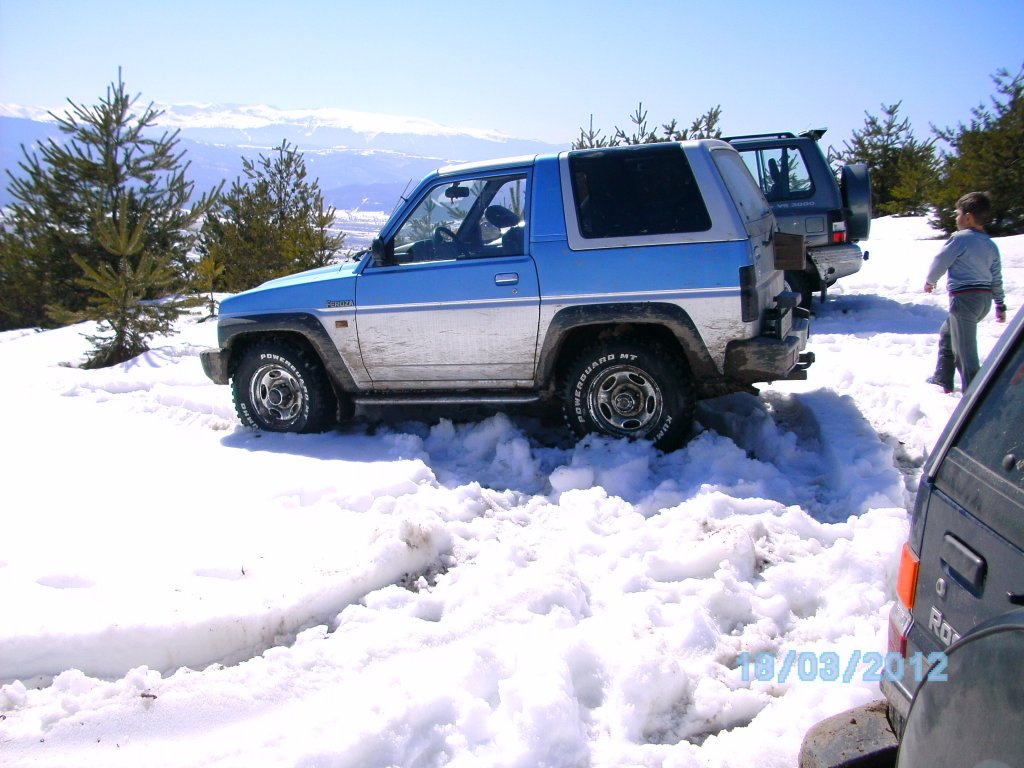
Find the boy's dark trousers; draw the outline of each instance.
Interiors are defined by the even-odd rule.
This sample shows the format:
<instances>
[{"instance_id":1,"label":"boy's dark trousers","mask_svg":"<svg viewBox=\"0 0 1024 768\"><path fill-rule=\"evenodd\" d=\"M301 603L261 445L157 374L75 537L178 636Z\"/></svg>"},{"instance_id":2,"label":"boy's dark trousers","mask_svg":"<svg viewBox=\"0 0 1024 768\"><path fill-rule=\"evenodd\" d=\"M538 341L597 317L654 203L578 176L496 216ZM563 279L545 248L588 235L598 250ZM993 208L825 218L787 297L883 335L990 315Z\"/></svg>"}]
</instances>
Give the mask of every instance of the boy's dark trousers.
<instances>
[{"instance_id":1,"label":"boy's dark trousers","mask_svg":"<svg viewBox=\"0 0 1024 768\"><path fill-rule=\"evenodd\" d=\"M948 317L943 323L939 330L938 351L935 372L930 381L950 391L954 389L954 377L956 370L956 359L953 349Z\"/></svg>"},{"instance_id":2,"label":"boy's dark trousers","mask_svg":"<svg viewBox=\"0 0 1024 768\"><path fill-rule=\"evenodd\" d=\"M980 366L977 344L977 325L990 311L992 304L991 291L972 290L954 294L950 298L950 313L940 329L938 354L935 373L931 381L949 390L953 390L954 372L959 369L964 392L977 373Z\"/></svg>"}]
</instances>

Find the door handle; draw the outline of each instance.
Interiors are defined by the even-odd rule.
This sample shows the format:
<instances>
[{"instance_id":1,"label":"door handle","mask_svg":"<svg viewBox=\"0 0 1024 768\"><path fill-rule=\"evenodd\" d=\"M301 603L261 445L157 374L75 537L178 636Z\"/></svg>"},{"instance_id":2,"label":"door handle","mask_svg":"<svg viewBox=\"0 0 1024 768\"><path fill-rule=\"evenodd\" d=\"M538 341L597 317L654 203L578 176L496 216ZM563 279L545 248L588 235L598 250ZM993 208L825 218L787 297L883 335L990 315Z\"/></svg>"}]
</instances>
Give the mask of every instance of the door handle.
<instances>
[{"instance_id":1,"label":"door handle","mask_svg":"<svg viewBox=\"0 0 1024 768\"><path fill-rule=\"evenodd\" d=\"M986 572L986 562L983 557L971 549L956 537L950 534L946 534L940 549L940 559L976 593L980 593Z\"/></svg>"},{"instance_id":2,"label":"door handle","mask_svg":"<svg viewBox=\"0 0 1024 768\"><path fill-rule=\"evenodd\" d=\"M500 273L496 274L494 279L495 285L516 285L519 281L519 277L518 273L511 272L513 273Z\"/></svg>"}]
</instances>

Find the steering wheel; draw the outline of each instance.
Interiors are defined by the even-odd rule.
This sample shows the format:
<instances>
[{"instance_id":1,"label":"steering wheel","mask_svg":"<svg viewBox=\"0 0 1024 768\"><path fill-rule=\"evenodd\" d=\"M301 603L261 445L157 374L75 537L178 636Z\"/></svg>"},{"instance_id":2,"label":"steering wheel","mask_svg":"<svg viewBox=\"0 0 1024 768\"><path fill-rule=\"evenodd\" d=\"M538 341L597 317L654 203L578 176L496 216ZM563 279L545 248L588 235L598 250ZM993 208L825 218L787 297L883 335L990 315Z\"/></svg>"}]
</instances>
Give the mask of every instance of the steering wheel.
<instances>
[{"instance_id":1,"label":"steering wheel","mask_svg":"<svg viewBox=\"0 0 1024 768\"><path fill-rule=\"evenodd\" d=\"M452 248L456 251L457 255L468 256L468 252L464 244L459 240L451 229L443 225L438 225L433 232L433 241L435 249L440 248L445 249Z\"/></svg>"}]
</instances>

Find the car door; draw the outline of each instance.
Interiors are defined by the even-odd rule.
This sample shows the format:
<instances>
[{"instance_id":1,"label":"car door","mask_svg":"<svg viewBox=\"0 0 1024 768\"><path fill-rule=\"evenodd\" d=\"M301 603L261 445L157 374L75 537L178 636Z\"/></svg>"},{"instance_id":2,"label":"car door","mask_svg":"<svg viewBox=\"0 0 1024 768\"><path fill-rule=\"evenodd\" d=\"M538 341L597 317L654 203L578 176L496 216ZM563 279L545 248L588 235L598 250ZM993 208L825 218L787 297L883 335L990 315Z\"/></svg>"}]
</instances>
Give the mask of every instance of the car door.
<instances>
[{"instance_id":1,"label":"car door","mask_svg":"<svg viewBox=\"0 0 1024 768\"><path fill-rule=\"evenodd\" d=\"M368 266L357 280L356 321L361 357L375 389L408 388L411 382L423 388L503 388L531 385L534 376L539 318L539 288L537 271L527 243L527 172L506 172L471 177L445 178L429 189L381 249L387 257Z\"/></svg>"}]
</instances>

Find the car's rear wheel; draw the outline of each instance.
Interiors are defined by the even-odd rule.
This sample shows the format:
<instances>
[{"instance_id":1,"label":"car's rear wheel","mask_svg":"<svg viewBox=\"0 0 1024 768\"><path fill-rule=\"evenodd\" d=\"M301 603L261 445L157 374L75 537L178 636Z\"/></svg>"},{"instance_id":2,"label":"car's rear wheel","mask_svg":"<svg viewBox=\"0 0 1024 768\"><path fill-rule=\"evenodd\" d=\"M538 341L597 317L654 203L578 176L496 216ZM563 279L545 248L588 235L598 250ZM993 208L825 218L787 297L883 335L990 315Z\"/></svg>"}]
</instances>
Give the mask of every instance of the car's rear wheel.
<instances>
[{"instance_id":1,"label":"car's rear wheel","mask_svg":"<svg viewBox=\"0 0 1024 768\"><path fill-rule=\"evenodd\" d=\"M279 432L320 432L331 426L336 418L337 402L320 364L308 352L281 340L257 343L245 353L232 380L233 395L237 413L243 423L264 431Z\"/></svg>"},{"instance_id":2,"label":"car's rear wheel","mask_svg":"<svg viewBox=\"0 0 1024 768\"><path fill-rule=\"evenodd\" d=\"M652 440L660 449L676 448L690 432L695 408L694 387L689 373L680 357L656 342L629 338L623 338L590 345L567 370L563 393L563 415L569 427L579 436L594 432L610 436Z\"/></svg>"}]
</instances>

